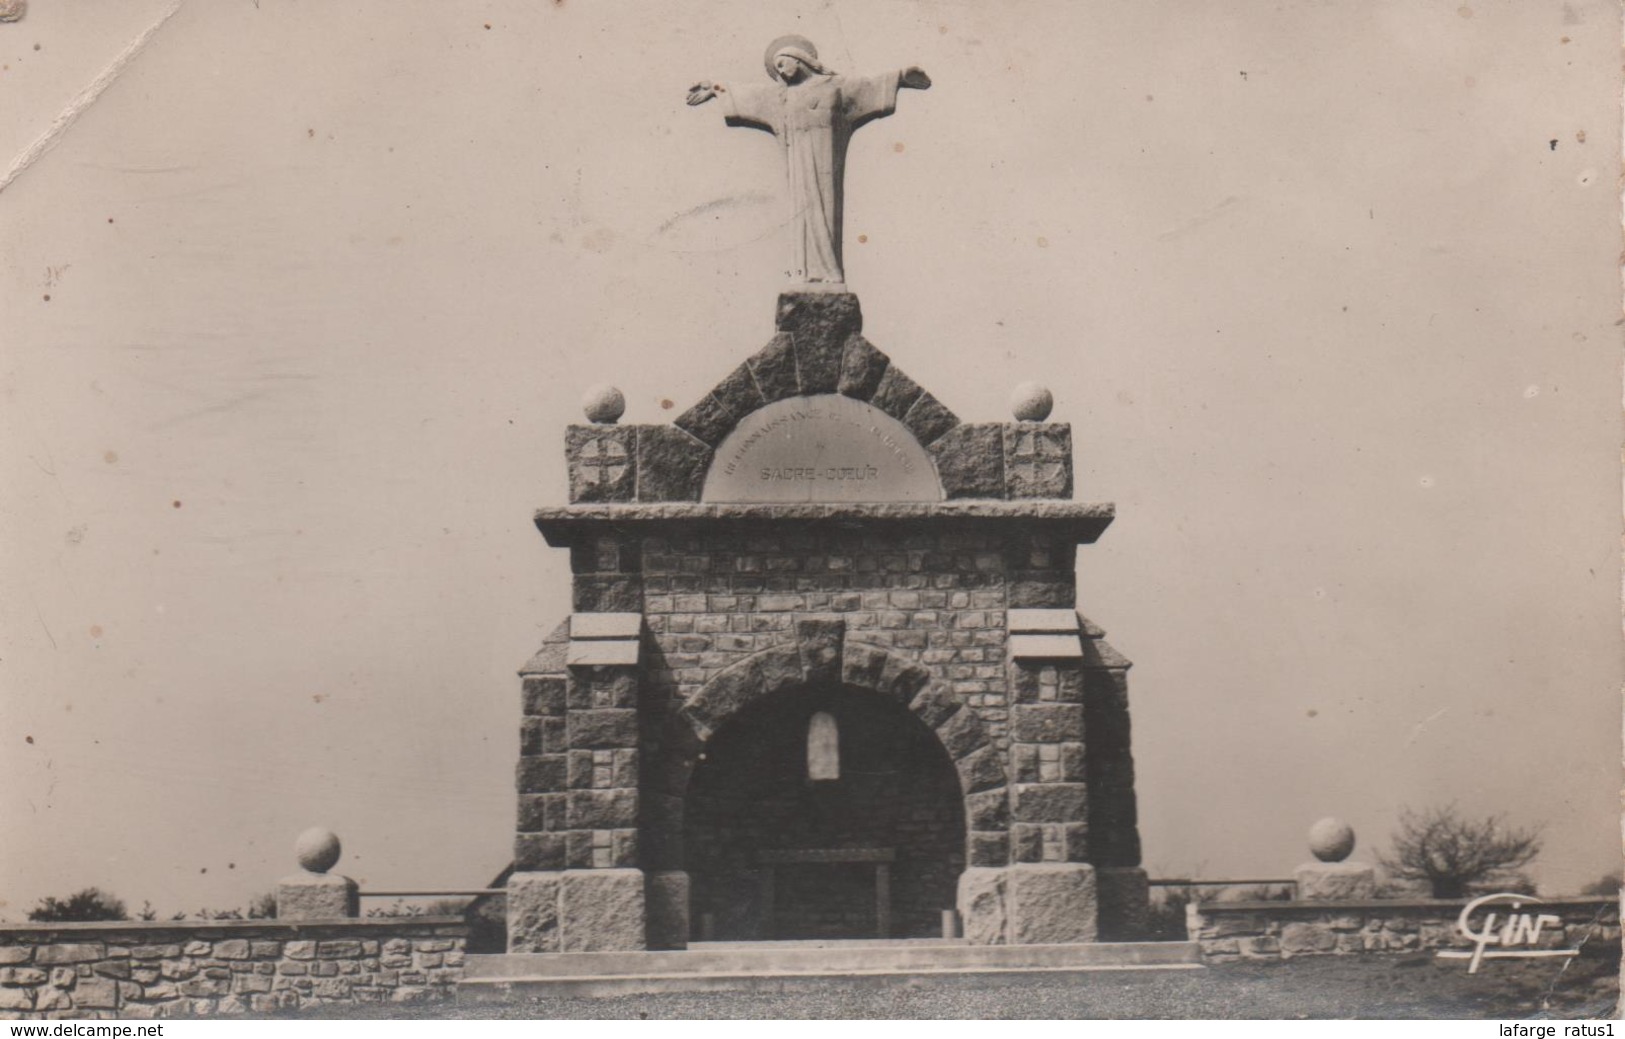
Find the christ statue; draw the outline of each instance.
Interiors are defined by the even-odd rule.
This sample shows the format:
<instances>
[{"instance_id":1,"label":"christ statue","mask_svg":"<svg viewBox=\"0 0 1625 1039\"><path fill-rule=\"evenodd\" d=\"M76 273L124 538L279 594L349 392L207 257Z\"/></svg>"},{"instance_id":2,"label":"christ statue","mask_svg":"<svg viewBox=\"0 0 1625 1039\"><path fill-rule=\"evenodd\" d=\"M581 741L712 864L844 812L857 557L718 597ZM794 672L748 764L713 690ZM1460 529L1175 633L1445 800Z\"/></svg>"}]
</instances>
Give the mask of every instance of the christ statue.
<instances>
[{"instance_id":1,"label":"christ statue","mask_svg":"<svg viewBox=\"0 0 1625 1039\"><path fill-rule=\"evenodd\" d=\"M844 280L842 261L843 176L847 146L852 132L872 120L893 114L899 88L927 89L932 81L918 66L871 76L838 76L820 64L815 46L803 37L791 35L772 41L763 59L772 85L739 88L702 81L689 89L687 104L696 105L720 97L727 125L751 127L773 133L785 151L792 216L792 278L811 286L842 287Z\"/></svg>"}]
</instances>

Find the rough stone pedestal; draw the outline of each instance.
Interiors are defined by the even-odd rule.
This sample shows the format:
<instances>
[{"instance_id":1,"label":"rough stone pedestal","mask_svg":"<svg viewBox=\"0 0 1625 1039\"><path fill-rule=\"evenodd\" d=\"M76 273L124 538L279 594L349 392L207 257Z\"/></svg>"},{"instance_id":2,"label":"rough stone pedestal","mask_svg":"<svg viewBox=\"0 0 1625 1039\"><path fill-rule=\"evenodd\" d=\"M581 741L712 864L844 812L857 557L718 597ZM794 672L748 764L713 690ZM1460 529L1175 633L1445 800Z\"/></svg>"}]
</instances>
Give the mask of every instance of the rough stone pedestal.
<instances>
[{"instance_id":1,"label":"rough stone pedestal","mask_svg":"<svg viewBox=\"0 0 1625 1039\"><path fill-rule=\"evenodd\" d=\"M1296 901L1337 901L1368 900L1377 897L1376 867L1368 864L1351 862L1317 862L1301 864L1294 873L1297 884Z\"/></svg>"},{"instance_id":2,"label":"rough stone pedestal","mask_svg":"<svg viewBox=\"0 0 1625 1039\"><path fill-rule=\"evenodd\" d=\"M1106 941L1145 941L1149 931L1149 885L1145 870L1138 867L1100 867L1096 872L1099 906L1099 937Z\"/></svg>"},{"instance_id":3,"label":"rough stone pedestal","mask_svg":"<svg viewBox=\"0 0 1625 1039\"><path fill-rule=\"evenodd\" d=\"M643 950L647 948L645 924L645 877L643 871L635 868L568 870L560 875L558 914L561 952L589 952Z\"/></svg>"},{"instance_id":4,"label":"rough stone pedestal","mask_svg":"<svg viewBox=\"0 0 1625 1039\"><path fill-rule=\"evenodd\" d=\"M642 870L625 868L519 872L510 876L507 887L508 952L517 953L586 952L646 950L645 921L645 876ZM656 874L661 891L671 891L673 874ZM678 873L682 879L685 924L683 934L686 945L686 874Z\"/></svg>"},{"instance_id":5,"label":"rough stone pedestal","mask_svg":"<svg viewBox=\"0 0 1625 1039\"><path fill-rule=\"evenodd\" d=\"M543 953L558 952L560 948L558 904L561 873L556 872L514 872L506 884L507 948L509 953Z\"/></svg>"},{"instance_id":6,"label":"rough stone pedestal","mask_svg":"<svg viewBox=\"0 0 1625 1039\"><path fill-rule=\"evenodd\" d=\"M964 941L974 945L989 945L1004 944L1006 940L1007 918L1005 908L1005 868L969 867L961 875L958 882L957 905Z\"/></svg>"},{"instance_id":7,"label":"rough stone pedestal","mask_svg":"<svg viewBox=\"0 0 1625 1039\"><path fill-rule=\"evenodd\" d=\"M1035 863L1001 867L970 867L960 876L957 899L965 940L973 945L1094 942L1099 939L1101 907L1095 867L1073 863Z\"/></svg>"},{"instance_id":8,"label":"rough stone pedestal","mask_svg":"<svg viewBox=\"0 0 1625 1039\"><path fill-rule=\"evenodd\" d=\"M690 931L690 876L684 871L660 871L648 873L646 890L648 928L647 939L649 949L675 950L687 948Z\"/></svg>"},{"instance_id":9,"label":"rough stone pedestal","mask_svg":"<svg viewBox=\"0 0 1625 1039\"><path fill-rule=\"evenodd\" d=\"M1007 940L1009 944L1036 944L1092 942L1097 940L1099 907L1095 869L1091 865L1072 863L1035 863L1010 866L1006 871Z\"/></svg>"},{"instance_id":10,"label":"rough stone pedestal","mask_svg":"<svg viewBox=\"0 0 1625 1039\"><path fill-rule=\"evenodd\" d=\"M347 876L303 871L279 880L276 890L277 919L281 921L350 918L359 916L359 897L357 884Z\"/></svg>"}]
</instances>

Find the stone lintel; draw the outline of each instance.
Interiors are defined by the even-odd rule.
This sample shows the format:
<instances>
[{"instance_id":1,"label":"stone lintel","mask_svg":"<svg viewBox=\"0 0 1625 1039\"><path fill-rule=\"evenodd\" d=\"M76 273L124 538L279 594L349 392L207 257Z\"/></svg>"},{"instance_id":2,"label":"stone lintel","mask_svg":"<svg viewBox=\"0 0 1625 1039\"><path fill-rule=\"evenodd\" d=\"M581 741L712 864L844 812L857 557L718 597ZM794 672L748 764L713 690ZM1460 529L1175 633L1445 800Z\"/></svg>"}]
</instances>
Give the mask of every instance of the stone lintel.
<instances>
[{"instance_id":1,"label":"stone lintel","mask_svg":"<svg viewBox=\"0 0 1625 1039\"><path fill-rule=\"evenodd\" d=\"M1077 634L1044 633L1040 634L1013 634L1009 636L1009 655L1014 660L1077 660L1083 658L1083 649Z\"/></svg>"},{"instance_id":2,"label":"stone lintel","mask_svg":"<svg viewBox=\"0 0 1625 1039\"><path fill-rule=\"evenodd\" d=\"M571 641L567 653L566 662L569 667L588 666L634 666L639 662L640 642L636 639L592 639Z\"/></svg>"},{"instance_id":3,"label":"stone lintel","mask_svg":"<svg viewBox=\"0 0 1625 1039\"><path fill-rule=\"evenodd\" d=\"M1053 536L1078 544L1093 544L1115 518L1114 504L1059 501L956 500L939 502L845 503L714 503L691 502L601 503L539 508L533 519L550 546L562 547L614 530L634 537L640 528L699 524L705 526L750 525L762 523L856 525L953 521L974 525L1005 524L1030 534L1035 525Z\"/></svg>"},{"instance_id":4,"label":"stone lintel","mask_svg":"<svg viewBox=\"0 0 1625 1039\"><path fill-rule=\"evenodd\" d=\"M1007 626L1011 633L1054 634L1080 631L1080 616L1071 609L1031 608L1024 609L1014 608L1007 611Z\"/></svg>"},{"instance_id":5,"label":"stone lintel","mask_svg":"<svg viewBox=\"0 0 1625 1039\"><path fill-rule=\"evenodd\" d=\"M573 614L570 619L570 638L575 639L636 639L641 635L642 614L637 612L623 613L583 613Z\"/></svg>"},{"instance_id":6,"label":"stone lintel","mask_svg":"<svg viewBox=\"0 0 1625 1039\"><path fill-rule=\"evenodd\" d=\"M758 862L765 864L848 863L889 863L897 861L895 848L847 847L842 848L808 849L770 849L760 852L757 857Z\"/></svg>"}]
</instances>

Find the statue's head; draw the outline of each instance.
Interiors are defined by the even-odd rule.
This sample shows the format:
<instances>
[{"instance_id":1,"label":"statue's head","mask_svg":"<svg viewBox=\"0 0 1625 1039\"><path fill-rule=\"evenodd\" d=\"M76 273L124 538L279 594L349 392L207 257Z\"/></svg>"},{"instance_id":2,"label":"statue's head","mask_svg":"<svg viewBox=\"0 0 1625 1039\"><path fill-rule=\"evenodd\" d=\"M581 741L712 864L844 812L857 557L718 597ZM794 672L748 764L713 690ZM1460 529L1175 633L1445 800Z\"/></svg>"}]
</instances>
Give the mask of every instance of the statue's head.
<instances>
[{"instance_id":1,"label":"statue's head","mask_svg":"<svg viewBox=\"0 0 1625 1039\"><path fill-rule=\"evenodd\" d=\"M776 77L786 83L794 83L805 77L809 70L806 64L798 57L788 53L781 53L775 57L773 65Z\"/></svg>"},{"instance_id":2,"label":"statue's head","mask_svg":"<svg viewBox=\"0 0 1625 1039\"><path fill-rule=\"evenodd\" d=\"M776 39L769 44L764 56L764 65L769 77L786 84L791 84L801 81L811 74L829 74L820 63L815 45L804 37L797 35L787 35Z\"/></svg>"}]
</instances>

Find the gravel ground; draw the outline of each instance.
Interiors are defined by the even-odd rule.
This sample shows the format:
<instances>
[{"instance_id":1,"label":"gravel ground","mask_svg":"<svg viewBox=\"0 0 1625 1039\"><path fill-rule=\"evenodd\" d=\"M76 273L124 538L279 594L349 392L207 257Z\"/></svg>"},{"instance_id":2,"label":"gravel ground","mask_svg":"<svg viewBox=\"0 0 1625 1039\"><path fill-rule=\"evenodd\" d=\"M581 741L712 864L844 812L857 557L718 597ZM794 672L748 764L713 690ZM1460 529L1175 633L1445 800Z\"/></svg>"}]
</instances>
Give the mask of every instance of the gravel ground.
<instances>
[{"instance_id":1,"label":"gravel ground","mask_svg":"<svg viewBox=\"0 0 1625 1039\"><path fill-rule=\"evenodd\" d=\"M308 1017L475 1019L544 1019L548 1018L753 1019L884 1018L890 1019L1101 1018L1586 1018L1613 1017L1618 997L1618 957L1586 957L1571 961L1497 961L1470 977L1461 961L1437 961L1428 954L1408 957L1318 957L1283 962L1231 963L1197 971L1102 972L1066 979L1029 976L1007 980L887 981L800 994L722 993L573 999L518 997L509 1002L421 1007L362 1006Z\"/></svg>"}]
</instances>

